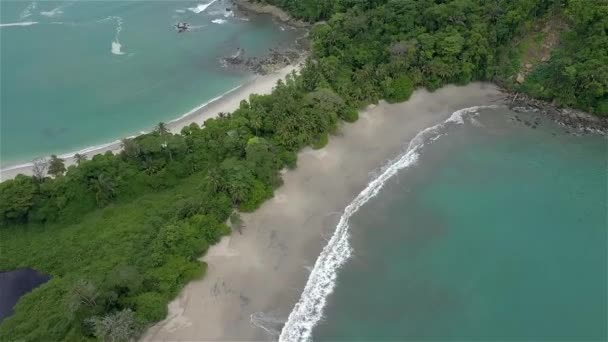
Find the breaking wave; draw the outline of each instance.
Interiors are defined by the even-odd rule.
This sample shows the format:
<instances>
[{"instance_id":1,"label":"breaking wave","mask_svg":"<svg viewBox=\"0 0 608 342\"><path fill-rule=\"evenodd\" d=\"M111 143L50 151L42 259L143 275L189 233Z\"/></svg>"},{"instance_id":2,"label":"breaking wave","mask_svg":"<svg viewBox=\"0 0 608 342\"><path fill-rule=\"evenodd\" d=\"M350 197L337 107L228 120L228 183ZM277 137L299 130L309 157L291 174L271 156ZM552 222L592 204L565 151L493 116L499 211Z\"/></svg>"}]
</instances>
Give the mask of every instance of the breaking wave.
<instances>
[{"instance_id":1,"label":"breaking wave","mask_svg":"<svg viewBox=\"0 0 608 342\"><path fill-rule=\"evenodd\" d=\"M218 0L212 0L212 1L206 4L200 4L195 7L188 8L188 10L194 13L198 14L204 11L215 2Z\"/></svg>"},{"instance_id":2,"label":"breaking wave","mask_svg":"<svg viewBox=\"0 0 608 342\"><path fill-rule=\"evenodd\" d=\"M225 19L215 19L211 21L212 23L219 24L223 24L227 22L227 20Z\"/></svg>"},{"instance_id":3,"label":"breaking wave","mask_svg":"<svg viewBox=\"0 0 608 342\"><path fill-rule=\"evenodd\" d=\"M37 2L33 1L35 2L30 3L21 13L19 18L24 19L31 16L34 10L35 11L37 7Z\"/></svg>"},{"instance_id":4,"label":"breaking wave","mask_svg":"<svg viewBox=\"0 0 608 342\"><path fill-rule=\"evenodd\" d=\"M41 11L40 14L47 17L53 17L58 15L63 14L63 12L60 6L49 11Z\"/></svg>"},{"instance_id":5,"label":"breaking wave","mask_svg":"<svg viewBox=\"0 0 608 342\"><path fill-rule=\"evenodd\" d=\"M28 26L38 24L38 22L32 21L26 21L28 22L24 22L8 23L0 24L0 27L4 27L21 26Z\"/></svg>"},{"instance_id":6,"label":"breaking wave","mask_svg":"<svg viewBox=\"0 0 608 342\"><path fill-rule=\"evenodd\" d=\"M322 251L317 259L299 300L295 305L289 316L287 321L280 334L279 341L307 341L311 339L313 329L322 317L328 296L332 293L335 287L337 276L337 270L345 263L352 253L352 249L349 243L349 220L364 204L377 195L387 181L401 170L409 167L417 162L420 152L426 143L430 143L442 135L440 131L450 124L463 124L465 115L477 114L480 109L498 108L494 105L489 106L478 106L461 109L453 113L448 119L441 123L427 128L418 133L410 142L404 154L387 164L378 176L371 181L367 185L344 210L332 237Z\"/></svg>"},{"instance_id":7,"label":"breaking wave","mask_svg":"<svg viewBox=\"0 0 608 342\"><path fill-rule=\"evenodd\" d=\"M116 23L116 28L114 40L111 43L111 53L117 55L123 55L124 53L122 50L122 45L120 42L119 37L122 30L123 23L123 19L121 17L117 16L110 16L106 18L98 21L98 22L115 21Z\"/></svg>"}]
</instances>

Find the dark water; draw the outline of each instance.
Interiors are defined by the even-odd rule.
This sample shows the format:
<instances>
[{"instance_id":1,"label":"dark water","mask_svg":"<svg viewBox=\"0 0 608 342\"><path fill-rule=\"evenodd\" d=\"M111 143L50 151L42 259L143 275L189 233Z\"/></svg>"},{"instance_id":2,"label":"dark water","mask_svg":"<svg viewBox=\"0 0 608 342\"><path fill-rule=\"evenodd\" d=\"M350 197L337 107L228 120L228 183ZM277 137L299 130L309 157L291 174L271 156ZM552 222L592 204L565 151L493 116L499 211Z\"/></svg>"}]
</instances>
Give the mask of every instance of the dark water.
<instances>
[{"instance_id":1,"label":"dark water","mask_svg":"<svg viewBox=\"0 0 608 342\"><path fill-rule=\"evenodd\" d=\"M4 272L0 272L0 322L13 313L13 307L22 296L35 288L48 281L50 277L31 269L20 269L18 270Z\"/></svg>"},{"instance_id":2,"label":"dark water","mask_svg":"<svg viewBox=\"0 0 608 342\"><path fill-rule=\"evenodd\" d=\"M378 196L367 203L351 220L353 256L339 272L335 292L330 296L323 321L314 329L314 340L322 341L607 341L608 307L607 189L608 151L606 138L597 136L575 136L564 134L564 130L545 121L535 130L509 119L516 114L505 109L483 111L475 121L456 127L423 149L417 165L403 171L389 181Z\"/></svg>"}]
</instances>

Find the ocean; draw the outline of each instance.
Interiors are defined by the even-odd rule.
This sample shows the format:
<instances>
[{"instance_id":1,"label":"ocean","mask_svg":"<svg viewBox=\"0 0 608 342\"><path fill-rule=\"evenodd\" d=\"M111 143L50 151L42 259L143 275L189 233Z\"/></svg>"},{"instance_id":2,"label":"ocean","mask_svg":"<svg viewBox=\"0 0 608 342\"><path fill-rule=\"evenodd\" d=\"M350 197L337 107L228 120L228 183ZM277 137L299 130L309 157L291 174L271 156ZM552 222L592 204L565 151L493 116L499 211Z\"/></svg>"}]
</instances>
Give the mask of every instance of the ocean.
<instances>
[{"instance_id":1,"label":"ocean","mask_svg":"<svg viewBox=\"0 0 608 342\"><path fill-rule=\"evenodd\" d=\"M147 131L159 122L168 122L240 85L252 76L248 73L227 70L220 64L220 58L234 54L238 48L244 48L248 56L262 56L269 48L290 45L302 33L277 24L268 16L241 16L231 11L232 3L227 0L175 1L2 1L0 5L0 69L2 73L0 88L1 101L0 152L2 168L38 157L76 151ZM188 22L192 28L190 32L178 33L173 25L179 22Z\"/></svg>"},{"instance_id":2,"label":"ocean","mask_svg":"<svg viewBox=\"0 0 608 342\"><path fill-rule=\"evenodd\" d=\"M515 113L501 106L465 109L454 113L449 120L420 134L404 153L372 176L368 187L347 207L333 236L317 261L302 295L282 331L281 340L357 341L605 341L608 337L608 272L608 146L606 137L594 135L577 135L533 113Z\"/></svg>"}]
</instances>

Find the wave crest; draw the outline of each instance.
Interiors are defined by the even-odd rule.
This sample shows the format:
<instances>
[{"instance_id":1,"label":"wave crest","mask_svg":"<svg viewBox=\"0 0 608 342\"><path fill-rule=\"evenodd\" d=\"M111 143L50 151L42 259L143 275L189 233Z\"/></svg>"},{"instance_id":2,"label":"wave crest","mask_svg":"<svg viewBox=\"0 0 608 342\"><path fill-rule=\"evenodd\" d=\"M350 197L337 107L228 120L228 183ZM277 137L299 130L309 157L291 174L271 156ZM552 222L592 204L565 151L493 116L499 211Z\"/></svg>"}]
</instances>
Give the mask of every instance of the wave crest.
<instances>
[{"instance_id":1,"label":"wave crest","mask_svg":"<svg viewBox=\"0 0 608 342\"><path fill-rule=\"evenodd\" d=\"M4 27L21 26L28 26L38 24L38 22L32 21L26 21L28 22L24 22L8 23L0 24L0 27Z\"/></svg>"},{"instance_id":2,"label":"wave crest","mask_svg":"<svg viewBox=\"0 0 608 342\"><path fill-rule=\"evenodd\" d=\"M480 109L498 108L494 105L489 106L478 106L466 108L453 112L451 116L443 122L425 129L418 133L410 142L404 154L391 162L383 169L382 173L370 182L345 209L331 238L320 254L309 277L299 300L295 305L289 316L287 321L280 334L279 341L307 341L311 339L313 329L322 317L328 296L332 293L335 287L338 269L345 263L352 253L352 249L348 241L349 237L349 220L364 204L377 195L387 181L401 170L415 164L418 159L420 151L427 141L433 141L442 135L439 131L449 123L464 124L464 116L468 114L477 114Z\"/></svg>"},{"instance_id":3,"label":"wave crest","mask_svg":"<svg viewBox=\"0 0 608 342\"><path fill-rule=\"evenodd\" d=\"M188 9L188 10L196 14L198 14L204 11L215 2L218 0L212 0L212 1L206 4L200 4L195 7L189 8Z\"/></svg>"}]
</instances>

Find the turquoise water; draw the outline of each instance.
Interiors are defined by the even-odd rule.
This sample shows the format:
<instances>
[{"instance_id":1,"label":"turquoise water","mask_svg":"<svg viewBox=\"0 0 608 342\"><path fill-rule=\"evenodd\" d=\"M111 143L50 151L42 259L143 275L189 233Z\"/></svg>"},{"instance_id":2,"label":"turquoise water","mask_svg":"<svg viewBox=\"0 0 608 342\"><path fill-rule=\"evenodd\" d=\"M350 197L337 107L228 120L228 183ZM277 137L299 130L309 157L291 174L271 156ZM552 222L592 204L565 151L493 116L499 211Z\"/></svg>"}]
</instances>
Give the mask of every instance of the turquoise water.
<instances>
[{"instance_id":1,"label":"turquoise water","mask_svg":"<svg viewBox=\"0 0 608 342\"><path fill-rule=\"evenodd\" d=\"M159 122L175 119L195 107L239 85L251 75L238 72L231 72L221 67L219 58L235 53L237 47L245 48L249 55L260 55L273 46L290 44L299 33L279 26L266 16L243 18L225 10L233 5L227 0L216 0L198 14L211 0L191 1L38 1L2 1L0 7L0 30L1 107L1 132L0 151L3 167L17 162L52 153L64 153L107 142L145 130ZM193 31L178 34L172 25L178 22L187 22L194 26ZM28 26L6 26L6 24L38 22Z\"/></svg>"},{"instance_id":2,"label":"turquoise water","mask_svg":"<svg viewBox=\"0 0 608 342\"><path fill-rule=\"evenodd\" d=\"M603 341L607 339L608 306L607 191L608 150L605 138L594 136L571 136L546 121L535 130L509 119L515 114L504 109L483 110L476 122L449 128L448 133L424 148L416 165L402 171L388 182L380 193L357 212L350 221L353 256L339 272L335 292L329 297L324 318L314 330L314 340L363 341Z\"/></svg>"}]
</instances>

